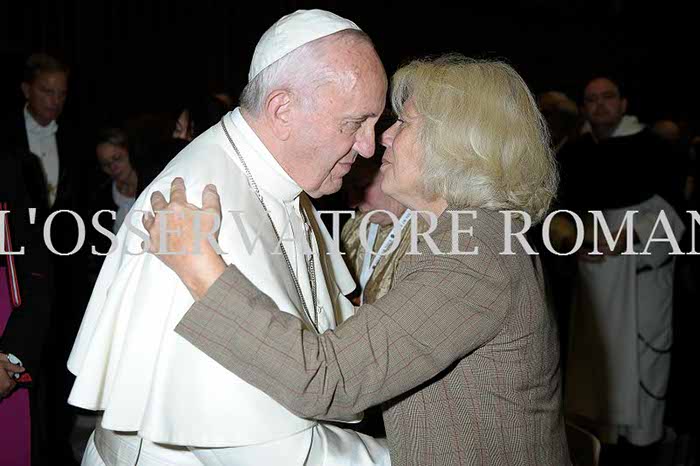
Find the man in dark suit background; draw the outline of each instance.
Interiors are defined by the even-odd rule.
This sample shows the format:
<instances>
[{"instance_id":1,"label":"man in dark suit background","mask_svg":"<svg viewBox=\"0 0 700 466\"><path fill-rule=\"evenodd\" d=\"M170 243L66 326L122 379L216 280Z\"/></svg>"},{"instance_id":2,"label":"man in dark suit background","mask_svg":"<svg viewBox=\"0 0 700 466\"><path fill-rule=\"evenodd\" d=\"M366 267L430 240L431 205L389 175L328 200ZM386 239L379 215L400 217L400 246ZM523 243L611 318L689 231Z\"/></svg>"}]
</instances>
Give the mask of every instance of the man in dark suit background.
<instances>
[{"instance_id":1,"label":"man in dark suit background","mask_svg":"<svg viewBox=\"0 0 700 466\"><path fill-rule=\"evenodd\" d=\"M15 109L4 118L2 139L0 143L4 152L19 161L22 167L28 192L34 207L46 210L50 208L56 210L74 207L75 176L77 159L72 131L68 128L59 129L58 120L62 113L67 96L69 71L67 66L51 56L44 54L33 54L26 60L21 89L26 101L23 109ZM66 125L61 121L61 127Z\"/></svg>"},{"instance_id":2,"label":"man in dark suit background","mask_svg":"<svg viewBox=\"0 0 700 466\"><path fill-rule=\"evenodd\" d=\"M19 184L25 186L27 207L36 208L35 224L41 231L50 215L62 210L75 211L88 225L79 188L85 185L83 155L76 132L61 118L68 93L68 80L70 71L67 65L47 54L38 53L30 55L25 63L21 86L26 105L22 108L16 108L3 118L0 151L8 164L18 167ZM50 234L52 250L41 252L48 253L53 271L53 285L50 298L51 314L50 330L44 345L44 365L49 411L49 437L52 443L51 450L58 454L64 464L70 464L73 460L68 441L72 426L73 414L66 402L68 391L72 383L71 376L65 369L65 364L85 307L87 295L84 265L86 246L69 255L76 248L79 232L76 220L69 213L57 213L52 222ZM12 215L26 220L28 214L26 208ZM45 249L47 245L40 241L33 248Z\"/></svg>"}]
</instances>

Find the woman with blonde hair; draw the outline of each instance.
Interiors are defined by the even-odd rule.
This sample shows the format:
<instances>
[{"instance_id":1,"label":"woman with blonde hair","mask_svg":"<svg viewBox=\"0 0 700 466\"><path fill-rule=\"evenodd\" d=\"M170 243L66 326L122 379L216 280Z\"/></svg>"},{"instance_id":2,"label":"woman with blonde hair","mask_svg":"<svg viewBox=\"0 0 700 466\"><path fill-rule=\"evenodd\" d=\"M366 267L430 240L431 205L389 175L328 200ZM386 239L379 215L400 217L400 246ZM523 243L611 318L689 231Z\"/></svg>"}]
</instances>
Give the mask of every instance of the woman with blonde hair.
<instances>
[{"instance_id":1,"label":"woman with blonde hair","mask_svg":"<svg viewBox=\"0 0 700 466\"><path fill-rule=\"evenodd\" d=\"M421 237L402 259L391 290L375 303L359 307L355 315L334 329L318 334L300 319L279 311L273 301L256 289L235 266L226 266L205 240L202 255L159 255L183 280L197 300L175 330L228 369L301 417L341 419L382 403L393 465L455 465L462 464L569 465L562 413L557 333L554 316L546 309L537 258L529 256L519 244L512 244L513 255L502 255L506 214L498 210L521 211L521 218L542 219L556 190L557 176L543 119L527 86L514 69L504 63L451 56L415 61L400 69L393 78L392 103L399 120L384 133L383 191L434 223L429 235ZM152 200L154 212L176 209L188 213L174 223L184 231L178 236L171 235L167 250L179 250L193 238L191 215L199 209L185 202L184 183L174 180L170 205L158 194ZM151 215L143 221L151 236L151 252L159 249L159 223ZM203 196L203 208L217 210L219 198L210 187Z\"/></svg>"}]
</instances>

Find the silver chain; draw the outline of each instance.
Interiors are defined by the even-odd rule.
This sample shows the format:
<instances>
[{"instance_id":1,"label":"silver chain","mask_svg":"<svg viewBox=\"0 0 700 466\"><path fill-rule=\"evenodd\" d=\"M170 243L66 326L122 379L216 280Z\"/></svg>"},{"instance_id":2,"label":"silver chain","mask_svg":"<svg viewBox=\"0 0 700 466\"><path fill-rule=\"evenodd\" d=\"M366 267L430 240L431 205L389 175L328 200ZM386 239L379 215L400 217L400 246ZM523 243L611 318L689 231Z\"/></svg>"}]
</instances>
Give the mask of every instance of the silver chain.
<instances>
[{"instance_id":1,"label":"silver chain","mask_svg":"<svg viewBox=\"0 0 700 466\"><path fill-rule=\"evenodd\" d=\"M295 286L298 295L300 299L305 313L316 332L320 333L318 325L317 284L316 280L310 222L307 215L306 211L301 204L300 198L300 209L306 228L307 241L311 250L310 260L305 259L307 270L309 274L314 312L314 317L312 318L305 300L302 291L297 275L295 274L290 260L277 229L274 223L260 191L244 159L230 135L222 118L220 122L224 132L245 171L249 185L255 194L267 216L269 220Z\"/></svg>"}]
</instances>

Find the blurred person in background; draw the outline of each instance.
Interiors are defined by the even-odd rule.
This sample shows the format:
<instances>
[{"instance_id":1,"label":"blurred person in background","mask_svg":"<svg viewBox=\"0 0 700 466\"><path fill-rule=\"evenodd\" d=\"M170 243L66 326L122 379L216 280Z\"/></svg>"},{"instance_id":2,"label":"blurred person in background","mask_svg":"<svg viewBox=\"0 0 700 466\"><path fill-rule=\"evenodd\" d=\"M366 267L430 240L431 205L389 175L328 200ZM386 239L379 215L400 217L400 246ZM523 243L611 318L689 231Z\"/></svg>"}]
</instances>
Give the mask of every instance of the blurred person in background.
<instances>
[{"instance_id":1,"label":"blurred person in background","mask_svg":"<svg viewBox=\"0 0 700 466\"><path fill-rule=\"evenodd\" d=\"M0 254L0 444L0 464L11 466L48 466L49 434L47 423L47 378L51 374L43 369L45 361L44 349L49 329L53 303L52 292L53 269L49 252L43 245L42 224L31 224L25 212L35 205L24 184L27 174L23 172L24 168L16 157L0 151L0 210L10 211L4 215L0 233L0 248L5 252L25 251L22 255Z\"/></svg>"},{"instance_id":2,"label":"blurred person in background","mask_svg":"<svg viewBox=\"0 0 700 466\"><path fill-rule=\"evenodd\" d=\"M104 209L114 210L117 215L110 228L115 234L119 229L136 198L138 175L131 163L129 139L125 131L118 128L106 128L99 131L96 142L96 151L97 161L101 169L109 178L98 190L99 205L95 205L95 210Z\"/></svg>"},{"instance_id":3,"label":"blurred person in background","mask_svg":"<svg viewBox=\"0 0 700 466\"><path fill-rule=\"evenodd\" d=\"M143 191L176 155L194 139L212 126L218 123L223 116L228 112L228 106L220 99L211 95L204 95L191 100L182 108L173 113L172 131L171 137L150 146L147 154L139 155L139 164L138 168L139 176L137 191L137 195Z\"/></svg>"},{"instance_id":4,"label":"blurred person in background","mask_svg":"<svg viewBox=\"0 0 700 466\"><path fill-rule=\"evenodd\" d=\"M552 147L556 154L566 143L576 138L580 128L580 124L578 108L575 102L563 93L558 91L550 91L539 94L537 99L538 105L549 127Z\"/></svg>"},{"instance_id":5,"label":"blurred person in background","mask_svg":"<svg viewBox=\"0 0 700 466\"><path fill-rule=\"evenodd\" d=\"M62 210L72 211L84 219L86 205L84 192L83 173L86 166L85 151L78 132L62 116L69 92L69 67L58 59L45 53L35 53L27 58L20 87L25 100L24 108L15 109L4 118L3 132L0 138L0 150L21 167L20 174L29 199L29 206L37 209L35 224L43 225L48 216ZM66 212L54 217L50 232L51 244L59 254L48 251L54 272L51 301L52 317L43 360L48 401L48 418L51 446L56 461L69 465L75 462L69 442L75 411L67 405L66 400L73 378L65 368L71 344L75 337L85 306L89 290L86 284L86 260L85 247L70 255L76 246L79 232L75 219Z\"/></svg>"},{"instance_id":6,"label":"blurred person in background","mask_svg":"<svg viewBox=\"0 0 700 466\"><path fill-rule=\"evenodd\" d=\"M675 196L668 190L670 148L635 117L627 114L628 101L618 82L608 77L598 77L585 84L583 107L587 130L578 140L562 149L561 159L567 185L563 187L562 206L581 214L586 229L584 246L577 255L577 274L571 319L565 390L565 408L572 418L594 431L605 445L603 459L608 464L649 464L664 433L664 411L671 357L674 266L675 260L669 243L651 243L645 255L622 255L630 238L636 252L642 252L651 236L660 237L654 223L661 212L665 213L675 238L680 239L685 228L672 203ZM587 210L601 210L610 229L615 236L628 212L637 211L631 231L623 230L615 246L608 246L600 232L597 240L601 255L589 256L593 246L592 222Z\"/></svg>"}]
</instances>

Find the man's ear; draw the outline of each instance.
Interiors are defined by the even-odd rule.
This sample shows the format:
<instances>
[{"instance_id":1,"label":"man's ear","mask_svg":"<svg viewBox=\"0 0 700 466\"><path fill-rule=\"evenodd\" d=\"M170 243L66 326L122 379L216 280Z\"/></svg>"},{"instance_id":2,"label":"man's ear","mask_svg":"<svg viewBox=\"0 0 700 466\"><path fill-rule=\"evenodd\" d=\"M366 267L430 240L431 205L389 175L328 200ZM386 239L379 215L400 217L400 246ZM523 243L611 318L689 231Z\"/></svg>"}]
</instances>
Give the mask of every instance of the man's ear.
<instances>
[{"instance_id":1,"label":"man's ear","mask_svg":"<svg viewBox=\"0 0 700 466\"><path fill-rule=\"evenodd\" d=\"M25 82L22 82L21 85L21 89L25 99L28 99L29 98L29 94L30 88L29 84Z\"/></svg>"},{"instance_id":2,"label":"man's ear","mask_svg":"<svg viewBox=\"0 0 700 466\"><path fill-rule=\"evenodd\" d=\"M287 90L277 90L268 95L265 105L265 113L271 129L275 136L279 139L285 141L290 137L291 131L292 105L293 106L291 95Z\"/></svg>"}]
</instances>

